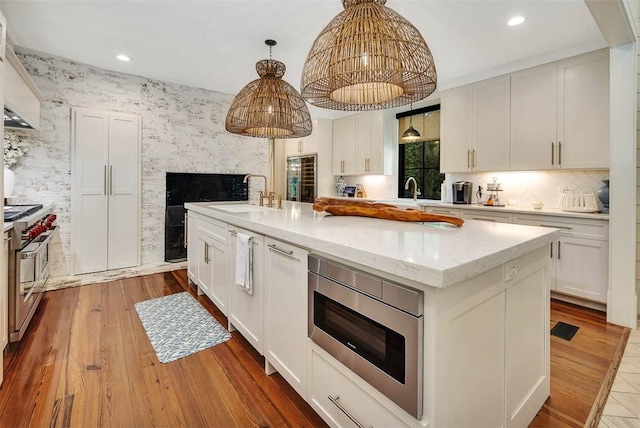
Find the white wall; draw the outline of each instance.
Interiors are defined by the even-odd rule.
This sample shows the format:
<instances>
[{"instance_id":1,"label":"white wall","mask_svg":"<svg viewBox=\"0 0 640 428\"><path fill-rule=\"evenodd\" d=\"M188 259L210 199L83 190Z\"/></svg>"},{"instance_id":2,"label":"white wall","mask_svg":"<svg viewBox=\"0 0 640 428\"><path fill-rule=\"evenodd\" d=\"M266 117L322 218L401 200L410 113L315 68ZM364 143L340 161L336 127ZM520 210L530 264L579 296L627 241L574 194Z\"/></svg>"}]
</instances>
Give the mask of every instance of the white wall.
<instances>
[{"instance_id":1,"label":"white wall","mask_svg":"<svg viewBox=\"0 0 640 428\"><path fill-rule=\"evenodd\" d=\"M99 69L59 58L27 52L18 52L19 57L45 98L42 104L42 131L21 133L30 144L29 151L13 169L16 174L15 198L10 203L54 203L61 231L60 236L52 245L52 277L65 276L70 274L70 224L73 220L70 216L70 178L71 164L70 141L70 111L72 106L140 114L142 118L142 177L141 260L143 265L162 263L164 259L165 172L251 173L267 174L268 150L267 140L241 137L228 133L224 128L225 116L234 96L212 91Z\"/></svg>"}]
</instances>

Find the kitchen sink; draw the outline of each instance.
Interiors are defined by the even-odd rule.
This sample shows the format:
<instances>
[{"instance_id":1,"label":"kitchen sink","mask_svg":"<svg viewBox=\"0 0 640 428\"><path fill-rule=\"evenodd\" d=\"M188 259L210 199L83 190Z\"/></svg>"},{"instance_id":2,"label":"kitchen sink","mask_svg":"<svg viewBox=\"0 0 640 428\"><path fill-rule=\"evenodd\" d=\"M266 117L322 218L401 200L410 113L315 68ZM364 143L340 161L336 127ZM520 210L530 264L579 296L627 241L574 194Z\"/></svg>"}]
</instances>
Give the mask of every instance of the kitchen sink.
<instances>
[{"instance_id":1,"label":"kitchen sink","mask_svg":"<svg viewBox=\"0 0 640 428\"><path fill-rule=\"evenodd\" d=\"M224 211L236 213L250 212L267 211L272 209L272 208L257 206L258 205L242 204L231 204L229 205L211 205L208 207L218 209Z\"/></svg>"}]
</instances>

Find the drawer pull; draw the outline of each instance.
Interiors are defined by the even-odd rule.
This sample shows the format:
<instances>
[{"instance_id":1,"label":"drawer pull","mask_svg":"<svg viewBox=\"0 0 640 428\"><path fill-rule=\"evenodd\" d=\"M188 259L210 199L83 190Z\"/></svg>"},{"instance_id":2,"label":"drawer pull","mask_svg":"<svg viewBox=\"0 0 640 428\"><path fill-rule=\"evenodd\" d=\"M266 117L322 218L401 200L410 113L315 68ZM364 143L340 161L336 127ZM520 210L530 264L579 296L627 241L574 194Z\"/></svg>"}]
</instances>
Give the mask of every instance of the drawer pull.
<instances>
[{"instance_id":1,"label":"drawer pull","mask_svg":"<svg viewBox=\"0 0 640 428\"><path fill-rule=\"evenodd\" d=\"M555 143L551 142L551 165L554 165L554 144Z\"/></svg>"},{"instance_id":2,"label":"drawer pull","mask_svg":"<svg viewBox=\"0 0 640 428\"><path fill-rule=\"evenodd\" d=\"M541 227L557 228L559 229L572 230L572 227L564 226L551 225L543 224L538 225Z\"/></svg>"},{"instance_id":3,"label":"drawer pull","mask_svg":"<svg viewBox=\"0 0 640 428\"><path fill-rule=\"evenodd\" d=\"M561 241L558 241L558 246L557 257L559 261L561 258Z\"/></svg>"},{"instance_id":4,"label":"drawer pull","mask_svg":"<svg viewBox=\"0 0 640 428\"><path fill-rule=\"evenodd\" d=\"M293 255L294 251L290 250L286 250L279 248L274 244L268 244L268 247L272 250L290 257L294 256Z\"/></svg>"},{"instance_id":5,"label":"drawer pull","mask_svg":"<svg viewBox=\"0 0 640 428\"><path fill-rule=\"evenodd\" d=\"M232 229L230 229L229 232L231 235L235 236L237 235L237 231Z\"/></svg>"},{"instance_id":6,"label":"drawer pull","mask_svg":"<svg viewBox=\"0 0 640 428\"><path fill-rule=\"evenodd\" d=\"M551 242L550 245L550 258L553 259L553 242Z\"/></svg>"},{"instance_id":7,"label":"drawer pull","mask_svg":"<svg viewBox=\"0 0 640 428\"><path fill-rule=\"evenodd\" d=\"M359 428L364 428L366 427L362 424L352 415L339 403L339 396L332 397L330 394L327 398L341 411ZM372 426L369 426L369 428L372 428Z\"/></svg>"},{"instance_id":8,"label":"drawer pull","mask_svg":"<svg viewBox=\"0 0 640 428\"><path fill-rule=\"evenodd\" d=\"M485 221L490 222L496 222L496 220L494 219L483 218L477 217L473 217L473 220Z\"/></svg>"}]
</instances>

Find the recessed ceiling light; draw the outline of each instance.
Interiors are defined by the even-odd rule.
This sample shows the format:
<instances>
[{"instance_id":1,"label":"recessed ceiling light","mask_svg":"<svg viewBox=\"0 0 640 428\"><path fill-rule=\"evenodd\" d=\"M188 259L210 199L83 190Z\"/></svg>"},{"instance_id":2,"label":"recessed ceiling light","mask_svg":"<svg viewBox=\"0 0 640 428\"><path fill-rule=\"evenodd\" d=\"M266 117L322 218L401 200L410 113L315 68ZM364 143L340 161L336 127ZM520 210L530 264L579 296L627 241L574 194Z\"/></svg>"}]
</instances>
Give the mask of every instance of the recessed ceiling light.
<instances>
[{"instance_id":1,"label":"recessed ceiling light","mask_svg":"<svg viewBox=\"0 0 640 428\"><path fill-rule=\"evenodd\" d=\"M123 54L120 54L115 57L121 61L127 62L131 60L132 59L128 56Z\"/></svg>"},{"instance_id":2,"label":"recessed ceiling light","mask_svg":"<svg viewBox=\"0 0 640 428\"><path fill-rule=\"evenodd\" d=\"M515 16L509 20L507 24L510 26L516 26L521 24L525 21L525 17L521 16Z\"/></svg>"}]
</instances>

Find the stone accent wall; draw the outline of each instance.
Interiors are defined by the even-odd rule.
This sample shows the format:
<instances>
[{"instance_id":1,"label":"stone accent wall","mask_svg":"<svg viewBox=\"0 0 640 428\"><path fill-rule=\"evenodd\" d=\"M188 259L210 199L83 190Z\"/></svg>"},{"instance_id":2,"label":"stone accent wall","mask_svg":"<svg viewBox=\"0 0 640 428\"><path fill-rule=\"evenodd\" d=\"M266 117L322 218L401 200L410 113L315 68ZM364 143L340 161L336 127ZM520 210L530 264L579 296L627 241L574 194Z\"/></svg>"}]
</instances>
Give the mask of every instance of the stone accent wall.
<instances>
[{"instance_id":1,"label":"stone accent wall","mask_svg":"<svg viewBox=\"0 0 640 428\"><path fill-rule=\"evenodd\" d=\"M18 132L29 144L29 151L13 168L16 175L15 197L9 203L54 203L61 234L51 245L52 277L69 276L72 267L71 240L71 107L78 107L137 114L142 115L141 248L141 262L143 266L162 264L164 256L165 172L242 173L268 174L268 140L242 137L228 133L224 127L225 117L234 95L232 95L105 70L47 55L19 51L17 55L44 96L41 109L42 121L41 131L18 131L7 129L6 132Z\"/></svg>"}]
</instances>

